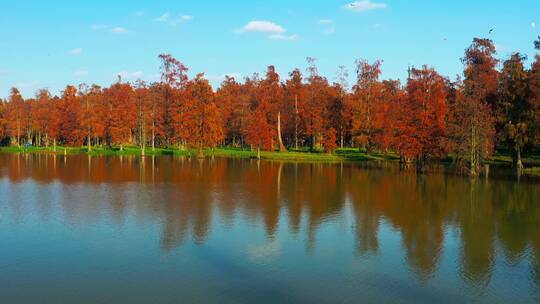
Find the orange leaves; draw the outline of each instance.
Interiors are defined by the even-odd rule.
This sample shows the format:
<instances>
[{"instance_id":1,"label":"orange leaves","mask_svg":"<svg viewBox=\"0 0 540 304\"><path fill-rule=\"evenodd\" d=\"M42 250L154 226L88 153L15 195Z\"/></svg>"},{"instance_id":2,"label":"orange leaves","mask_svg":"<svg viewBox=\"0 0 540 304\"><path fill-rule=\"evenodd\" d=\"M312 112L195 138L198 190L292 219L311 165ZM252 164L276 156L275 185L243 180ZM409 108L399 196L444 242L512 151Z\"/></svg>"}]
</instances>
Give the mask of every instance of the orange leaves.
<instances>
[{"instance_id":1,"label":"orange leaves","mask_svg":"<svg viewBox=\"0 0 540 304\"><path fill-rule=\"evenodd\" d=\"M117 145L123 145L129 143L132 135L132 130L136 125L136 112L135 95L132 87L128 84L116 83L106 90L105 94L109 109L107 114L108 120L108 127L111 143Z\"/></svg>"},{"instance_id":2,"label":"orange leaves","mask_svg":"<svg viewBox=\"0 0 540 304\"><path fill-rule=\"evenodd\" d=\"M447 111L446 106L446 90L444 78L434 70L425 66L420 70L416 69L412 69L409 81L407 85L407 98L403 104L397 126L399 136L397 145L398 149L403 156L410 157L419 157L426 158L427 156L442 155L442 145L446 130L445 127L445 120Z\"/></svg>"},{"instance_id":3,"label":"orange leaves","mask_svg":"<svg viewBox=\"0 0 540 304\"><path fill-rule=\"evenodd\" d=\"M204 147L216 147L223 139L223 131L222 127L221 114L214 101L214 94L208 80L204 79L203 74L198 74L196 78L188 82L186 90L185 98L183 102L181 114L178 117L182 120L183 129L181 133L181 137L189 146L201 149Z\"/></svg>"},{"instance_id":4,"label":"orange leaves","mask_svg":"<svg viewBox=\"0 0 540 304\"><path fill-rule=\"evenodd\" d=\"M336 131L334 128L330 128L325 131L324 138L324 144L323 144L325 152L330 153L334 152L335 151L337 147L336 140L337 140L336 135Z\"/></svg>"},{"instance_id":5,"label":"orange leaves","mask_svg":"<svg viewBox=\"0 0 540 304\"><path fill-rule=\"evenodd\" d=\"M62 97L60 101L56 118L57 122L58 138L67 144L72 145L80 145L82 142L82 132L81 132L79 116L80 108L79 99L77 95L77 89L73 86L67 86L63 93Z\"/></svg>"},{"instance_id":6,"label":"orange leaves","mask_svg":"<svg viewBox=\"0 0 540 304\"><path fill-rule=\"evenodd\" d=\"M260 108L258 108L250 114L247 121L245 130L244 131L246 135L246 143L252 146L266 150L272 150L272 129L266 118L266 114L264 110Z\"/></svg>"}]
</instances>

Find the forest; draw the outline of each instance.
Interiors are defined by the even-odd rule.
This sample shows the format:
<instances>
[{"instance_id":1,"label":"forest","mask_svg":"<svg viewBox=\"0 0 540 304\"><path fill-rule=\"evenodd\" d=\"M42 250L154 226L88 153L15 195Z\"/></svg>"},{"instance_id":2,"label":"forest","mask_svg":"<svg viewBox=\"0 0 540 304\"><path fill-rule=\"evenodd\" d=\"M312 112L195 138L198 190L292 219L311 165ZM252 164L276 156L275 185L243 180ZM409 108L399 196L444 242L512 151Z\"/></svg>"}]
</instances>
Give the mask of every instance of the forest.
<instances>
[{"instance_id":1,"label":"forest","mask_svg":"<svg viewBox=\"0 0 540 304\"><path fill-rule=\"evenodd\" d=\"M427 65L409 68L406 81L381 79L382 61L356 60L355 65L356 82L349 89L347 69L339 67L334 83L318 73L315 59L308 57L306 70L295 69L282 78L271 65L264 76L254 75L241 81L228 76L215 91L202 73L189 80L186 65L168 54L159 55L161 62L161 80L155 83L118 81L106 88L95 85L68 85L60 96L54 96L46 89L39 90L34 98L24 99L17 88L13 88L7 100L0 100L0 138L2 145L48 147L56 151L57 145L84 146L90 151L96 147L115 147L121 150L128 146L139 146L142 152L159 147L175 147L197 151L200 156L203 150L226 146L250 149L282 152L304 150L332 153L338 148L351 147L367 152L395 153L403 163L414 163L421 171L429 161L450 157L454 164L470 175L478 175L482 165L498 149L512 156L513 168L523 169L522 153L540 149L540 38L534 42L537 53L529 68L525 55L514 53L503 60L498 60L494 43L489 39L474 38L461 60L463 64L463 74L453 81Z\"/></svg>"}]
</instances>

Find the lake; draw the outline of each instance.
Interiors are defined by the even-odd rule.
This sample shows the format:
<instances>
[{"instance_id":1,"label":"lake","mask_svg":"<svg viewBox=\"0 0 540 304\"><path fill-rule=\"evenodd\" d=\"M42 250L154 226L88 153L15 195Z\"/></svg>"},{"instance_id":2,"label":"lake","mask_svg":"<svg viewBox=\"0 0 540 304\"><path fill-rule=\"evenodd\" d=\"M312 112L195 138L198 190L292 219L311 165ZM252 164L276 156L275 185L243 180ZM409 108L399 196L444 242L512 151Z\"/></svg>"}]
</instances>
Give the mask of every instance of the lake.
<instances>
[{"instance_id":1,"label":"lake","mask_svg":"<svg viewBox=\"0 0 540 304\"><path fill-rule=\"evenodd\" d=\"M359 303L540 303L540 187L538 181L493 177L474 180L434 170L426 175L417 175L414 170L401 170L392 163L309 164L233 159L194 160L172 156L150 157L92 157L84 155L0 154L0 294L2 303Z\"/></svg>"}]
</instances>

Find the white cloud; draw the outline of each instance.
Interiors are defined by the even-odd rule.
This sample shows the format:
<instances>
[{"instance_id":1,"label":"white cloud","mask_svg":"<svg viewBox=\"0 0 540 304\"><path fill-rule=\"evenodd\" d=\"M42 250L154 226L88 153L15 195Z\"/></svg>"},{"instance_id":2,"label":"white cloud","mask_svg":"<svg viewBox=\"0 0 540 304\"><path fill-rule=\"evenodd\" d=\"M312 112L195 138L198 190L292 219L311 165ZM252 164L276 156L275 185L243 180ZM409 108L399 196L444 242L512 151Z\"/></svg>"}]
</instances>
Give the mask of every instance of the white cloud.
<instances>
[{"instance_id":1,"label":"white cloud","mask_svg":"<svg viewBox=\"0 0 540 304\"><path fill-rule=\"evenodd\" d=\"M124 34L128 32L128 30L126 28L122 27L115 27L111 29L111 32L117 34Z\"/></svg>"},{"instance_id":2,"label":"white cloud","mask_svg":"<svg viewBox=\"0 0 540 304\"><path fill-rule=\"evenodd\" d=\"M107 28L107 25L103 24L92 24L90 28L95 31L100 30Z\"/></svg>"},{"instance_id":3,"label":"white cloud","mask_svg":"<svg viewBox=\"0 0 540 304\"><path fill-rule=\"evenodd\" d=\"M536 24L533 20L533 22L531 22L531 26L534 30L536 28Z\"/></svg>"},{"instance_id":4,"label":"white cloud","mask_svg":"<svg viewBox=\"0 0 540 304\"><path fill-rule=\"evenodd\" d=\"M269 33L280 34L285 32L286 30L284 28L277 24L269 21L250 21L243 27L241 31L244 32L256 32Z\"/></svg>"},{"instance_id":5,"label":"white cloud","mask_svg":"<svg viewBox=\"0 0 540 304\"><path fill-rule=\"evenodd\" d=\"M360 1L355 1L347 4L342 7L346 9L355 12L363 12L378 9L383 9L388 7L385 3L381 3L371 2L371 0L362 0Z\"/></svg>"},{"instance_id":6,"label":"white cloud","mask_svg":"<svg viewBox=\"0 0 540 304\"><path fill-rule=\"evenodd\" d=\"M74 55L79 55L83 53L83 48L75 48L71 50L70 49L69 54Z\"/></svg>"},{"instance_id":7,"label":"white cloud","mask_svg":"<svg viewBox=\"0 0 540 304\"><path fill-rule=\"evenodd\" d=\"M170 16L168 12L165 13L159 17L158 17L155 19L153 19L157 22L165 22L169 20Z\"/></svg>"},{"instance_id":8,"label":"white cloud","mask_svg":"<svg viewBox=\"0 0 540 304\"><path fill-rule=\"evenodd\" d=\"M277 34L273 34L269 36L269 39L275 40L290 41L294 41L299 39L298 35L289 35Z\"/></svg>"},{"instance_id":9,"label":"white cloud","mask_svg":"<svg viewBox=\"0 0 540 304\"><path fill-rule=\"evenodd\" d=\"M335 22L331 19L321 19L316 23L323 25L327 25L332 24Z\"/></svg>"},{"instance_id":10,"label":"white cloud","mask_svg":"<svg viewBox=\"0 0 540 304\"><path fill-rule=\"evenodd\" d=\"M179 24L179 23L191 21L194 17L190 15L180 15L177 17L171 17L170 13L167 12L162 15L154 20L157 22L167 23L170 25L175 26Z\"/></svg>"},{"instance_id":11,"label":"white cloud","mask_svg":"<svg viewBox=\"0 0 540 304\"><path fill-rule=\"evenodd\" d=\"M128 79L126 80L133 79L139 79L143 77L144 75L145 74L141 71L130 72L126 71L122 71L113 75L114 77L118 77L119 76L123 79Z\"/></svg>"},{"instance_id":12,"label":"white cloud","mask_svg":"<svg viewBox=\"0 0 540 304\"><path fill-rule=\"evenodd\" d=\"M73 76L78 77L80 77L85 76L89 74L89 72L85 70L78 70L74 72L73 75Z\"/></svg>"}]
</instances>

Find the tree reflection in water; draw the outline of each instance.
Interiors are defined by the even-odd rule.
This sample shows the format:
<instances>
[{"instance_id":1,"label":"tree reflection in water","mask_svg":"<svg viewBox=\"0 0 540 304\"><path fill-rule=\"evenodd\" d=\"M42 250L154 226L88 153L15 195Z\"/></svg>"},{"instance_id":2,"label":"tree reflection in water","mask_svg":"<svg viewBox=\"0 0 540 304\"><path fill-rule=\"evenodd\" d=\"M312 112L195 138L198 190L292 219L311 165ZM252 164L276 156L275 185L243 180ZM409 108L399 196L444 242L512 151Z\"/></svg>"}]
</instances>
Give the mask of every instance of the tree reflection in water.
<instances>
[{"instance_id":1,"label":"tree reflection in water","mask_svg":"<svg viewBox=\"0 0 540 304\"><path fill-rule=\"evenodd\" d=\"M524 262L528 265L529 281L539 290L540 282L540 189L534 182L504 180L496 178L473 180L436 172L418 176L414 170L402 170L393 163L331 164L315 163L309 164L233 159L193 160L177 156L163 157L100 157L35 154L0 154L0 176L13 185L29 181L42 185L54 185L54 193L48 188L39 188L33 193L6 190L1 199L15 224L31 209L45 219L58 210L69 225L83 227L105 216L113 217L120 226L128 216L143 224L146 220L158 218L162 224L160 247L165 252L174 251L190 239L197 244L204 244L217 221L231 228L241 219L253 224L262 223L269 243L264 247L250 247L251 252L264 256L264 251L278 250L282 245L274 238L280 228L299 238L308 252L317 251L318 230L325 225L336 225L347 213L352 219L351 230L355 236L351 254L362 256L378 256L384 249L380 233L383 226L401 237L402 255L415 279L428 283L437 271L446 250L453 250L448 244L448 237L455 237L458 243L456 256L459 276L465 284L481 290L490 284L497 261L511 266ZM42 199L31 199L32 194ZM20 204L31 201L33 205Z\"/></svg>"}]
</instances>

